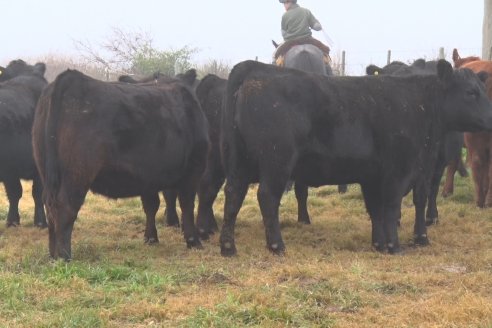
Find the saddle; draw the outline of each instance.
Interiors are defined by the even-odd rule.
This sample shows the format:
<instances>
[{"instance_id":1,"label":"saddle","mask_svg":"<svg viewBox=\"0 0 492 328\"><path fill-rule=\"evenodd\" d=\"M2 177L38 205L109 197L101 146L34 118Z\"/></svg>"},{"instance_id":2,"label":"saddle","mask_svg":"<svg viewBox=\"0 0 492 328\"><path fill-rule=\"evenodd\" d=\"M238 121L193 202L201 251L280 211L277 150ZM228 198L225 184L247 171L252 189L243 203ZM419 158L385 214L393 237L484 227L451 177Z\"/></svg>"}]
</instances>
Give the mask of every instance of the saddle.
<instances>
[{"instance_id":1,"label":"saddle","mask_svg":"<svg viewBox=\"0 0 492 328\"><path fill-rule=\"evenodd\" d=\"M310 44L315 46L319 48L323 52L324 56L324 60L325 64L329 65L331 61L329 54L331 49L320 41L310 36L311 37L307 37L293 40L286 41L280 45L278 47L275 52L274 57L277 66L284 66L284 58L288 51L294 47L300 45Z\"/></svg>"}]
</instances>

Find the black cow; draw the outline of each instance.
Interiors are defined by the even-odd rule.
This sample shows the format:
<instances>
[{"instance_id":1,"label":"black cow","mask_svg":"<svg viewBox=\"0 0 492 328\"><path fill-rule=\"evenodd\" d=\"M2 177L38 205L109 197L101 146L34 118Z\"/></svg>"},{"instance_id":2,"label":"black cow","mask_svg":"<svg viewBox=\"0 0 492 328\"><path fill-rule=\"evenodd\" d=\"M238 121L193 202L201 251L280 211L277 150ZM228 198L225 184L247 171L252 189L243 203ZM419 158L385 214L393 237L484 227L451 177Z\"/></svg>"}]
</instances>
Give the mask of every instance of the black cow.
<instances>
[{"instance_id":1,"label":"black cow","mask_svg":"<svg viewBox=\"0 0 492 328\"><path fill-rule=\"evenodd\" d=\"M426 216L426 225L437 223L438 219L437 199L440 183L445 169L447 165L459 166L459 163L462 163L461 150L464 144L463 132L455 131L450 131L445 134L439 147L438 156L434 173L431 180L430 191L428 197ZM426 61L423 59L418 59L409 65L399 62L393 62L382 68L373 65L369 65L366 69L367 75L386 75L390 74L396 76L405 76L422 74L425 75L433 75L437 74L437 61Z\"/></svg>"},{"instance_id":2,"label":"black cow","mask_svg":"<svg viewBox=\"0 0 492 328\"><path fill-rule=\"evenodd\" d=\"M202 109L207 119L210 144L205 171L201 178L197 193L199 201L197 219L197 228L202 239L208 239L209 235L218 230L218 227L213 210L213 204L221 187L224 182L224 174L221 162L219 144L220 124L222 109L222 99L225 93L227 81L212 74L207 75L201 82L196 77L196 70L190 70L185 73L176 75L177 78L189 86L195 93L202 107ZM166 204L165 219L167 226L180 227L179 219L176 208L176 202L179 192L175 189L168 189L163 192L164 199ZM119 77L118 81L132 84L152 82L158 83L162 79L169 79L169 77L158 72L150 76L138 80L130 76L124 75Z\"/></svg>"},{"instance_id":3,"label":"black cow","mask_svg":"<svg viewBox=\"0 0 492 328\"><path fill-rule=\"evenodd\" d=\"M33 129L33 143L35 160L45 187L44 199L48 216L50 256L71 259L71 235L75 219L89 189L96 193L112 198L140 196L147 219L145 239L148 243L158 241L155 225L155 215L159 206L159 192L169 188L177 188L182 211L184 234L188 247L201 247L194 223L194 202L197 185L204 169L208 145L208 136L206 120L198 102L190 89L182 82L176 79L160 80L156 83L140 84L114 83L95 80L77 71L67 70L45 89L37 106Z\"/></svg>"},{"instance_id":4,"label":"black cow","mask_svg":"<svg viewBox=\"0 0 492 328\"><path fill-rule=\"evenodd\" d=\"M20 224L20 218L18 206L23 192L20 179L33 180L32 193L35 205L34 225L40 227L47 227L42 198L42 185L34 163L31 139L31 131L33 122L35 107L42 90L48 82L44 79L45 64L39 63L33 66L27 64L21 60L14 60L5 68L0 68L0 96L0 181L4 183L5 188L9 202L9 209L7 219L7 226L16 226Z\"/></svg>"},{"instance_id":5,"label":"black cow","mask_svg":"<svg viewBox=\"0 0 492 328\"><path fill-rule=\"evenodd\" d=\"M217 224L213 210L213 205L218 193L224 182L225 174L222 166L219 142L222 112L222 107L227 81L213 74L209 74L203 78L196 88L195 92L207 119L209 130L210 147L207 157L207 162L205 171L201 179L198 190L198 199L197 228L202 239L208 239L209 235L218 230ZM176 196L174 191L169 190L164 193L166 204L166 223L170 226L179 226L179 222L176 210Z\"/></svg>"},{"instance_id":6,"label":"black cow","mask_svg":"<svg viewBox=\"0 0 492 328\"><path fill-rule=\"evenodd\" d=\"M423 213L430 179L437 156L439 142L447 130L471 130L492 129L492 106L485 93L483 82L470 70L454 71L449 63L443 60L438 62L438 74L403 77L390 76L378 77L325 77L251 61L242 62L233 68L227 85L222 144L226 176L224 220L220 238L221 253L226 256L235 255L234 229L236 219L250 182L259 182L258 199L265 227L268 248L275 253L282 253L285 248L280 231L278 209L285 184L290 178L310 186L333 184L359 183L372 224L372 242L377 251L399 252L397 222L400 216L402 198L413 188L423 189L413 195L417 212ZM416 241L427 240L425 220L417 220L414 227Z\"/></svg>"}]
</instances>

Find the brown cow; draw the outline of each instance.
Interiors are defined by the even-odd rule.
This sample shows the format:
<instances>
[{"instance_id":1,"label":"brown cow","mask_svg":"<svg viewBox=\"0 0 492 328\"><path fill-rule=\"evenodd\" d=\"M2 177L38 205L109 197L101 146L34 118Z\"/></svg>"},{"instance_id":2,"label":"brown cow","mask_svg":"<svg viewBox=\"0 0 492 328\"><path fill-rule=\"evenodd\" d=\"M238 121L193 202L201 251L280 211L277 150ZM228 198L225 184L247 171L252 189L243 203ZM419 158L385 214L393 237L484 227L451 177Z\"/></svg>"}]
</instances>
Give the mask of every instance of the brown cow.
<instances>
[{"instance_id":1,"label":"brown cow","mask_svg":"<svg viewBox=\"0 0 492 328\"><path fill-rule=\"evenodd\" d=\"M472 173L475 185L476 197L476 203L478 207L488 207L492 206L492 161L490 157L492 153L492 133L488 132L479 132L475 133L465 133L465 144L468 150L468 158L471 163ZM467 68L477 73L483 71L487 72L490 76L486 82L487 94L492 100L492 61L487 61L481 60L477 57L471 57L461 58L455 48L453 54L453 60L456 68Z\"/></svg>"}]
</instances>

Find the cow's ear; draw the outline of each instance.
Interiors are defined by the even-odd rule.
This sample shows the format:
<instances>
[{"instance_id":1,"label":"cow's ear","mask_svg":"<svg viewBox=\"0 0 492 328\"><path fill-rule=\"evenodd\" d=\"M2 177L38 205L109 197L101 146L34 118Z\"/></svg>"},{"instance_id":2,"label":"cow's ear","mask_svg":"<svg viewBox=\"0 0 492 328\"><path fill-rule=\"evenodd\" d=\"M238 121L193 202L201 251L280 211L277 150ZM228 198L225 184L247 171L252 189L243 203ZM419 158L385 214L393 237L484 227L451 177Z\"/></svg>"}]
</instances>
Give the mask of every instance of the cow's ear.
<instances>
[{"instance_id":1,"label":"cow's ear","mask_svg":"<svg viewBox=\"0 0 492 328\"><path fill-rule=\"evenodd\" d=\"M453 76L453 69L450 63L443 59L442 59L438 61L437 66L437 70L438 76L440 80L446 83L451 81Z\"/></svg>"},{"instance_id":2,"label":"cow's ear","mask_svg":"<svg viewBox=\"0 0 492 328\"><path fill-rule=\"evenodd\" d=\"M39 74L42 76L44 76L46 69L46 65L43 63L36 63L34 66L34 70Z\"/></svg>"},{"instance_id":3,"label":"cow's ear","mask_svg":"<svg viewBox=\"0 0 492 328\"><path fill-rule=\"evenodd\" d=\"M184 73L182 79L186 85L187 84L189 86L193 86L197 78L197 74L195 69L190 69Z\"/></svg>"},{"instance_id":4,"label":"cow's ear","mask_svg":"<svg viewBox=\"0 0 492 328\"><path fill-rule=\"evenodd\" d=\"M366 67L366 74L369 75L379 75L379 74L382 69L379 67L375 65L370 65Z\"/></svg>"},{"instance_id":5,"label":"cow's ear","mask_svg":"<svg viewBox=\"0 0 492 328\"><path fill-rule=\"evenodd\" d=\"M412 65L414 67L422 69L425 69L426 63L425 59L417 59L417 61L416 59Z\"/></svg>"},{"instance_id":6,"label":"cow's ear","mask_svg":"<svg viewBox=\"0 0 492 328\"><path fill-rule=\"evenodd\" d=\"M489 74L488 73L484 71L480 71L477 75L481 81L485 83L488 78L489 78Z\"/></svg>"}]
</instances>

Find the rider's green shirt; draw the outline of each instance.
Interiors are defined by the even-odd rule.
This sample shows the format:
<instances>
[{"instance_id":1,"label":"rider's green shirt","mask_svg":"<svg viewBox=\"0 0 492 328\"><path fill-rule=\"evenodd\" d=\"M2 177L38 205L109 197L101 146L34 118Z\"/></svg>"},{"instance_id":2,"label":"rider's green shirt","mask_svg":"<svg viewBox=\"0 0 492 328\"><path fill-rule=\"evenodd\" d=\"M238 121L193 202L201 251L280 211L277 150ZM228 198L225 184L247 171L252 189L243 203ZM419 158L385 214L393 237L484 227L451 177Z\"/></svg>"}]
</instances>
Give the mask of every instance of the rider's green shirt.
<instances>
[{"instance_id":1,"label":"rider's green shirt","mask_svg":"<svg viewBox=\"0 0 492 328\"><path fill-rule=\"evenodd\" d=\"M311 28L317 30L321 30L321 25L311 12L309 9L303 8L296 4L293 4L290 9L286 11L282 17L281 27L282 31L282 35L285 41L286 41L308 37L312 35Z\"/></svg>"}]
</instances>

